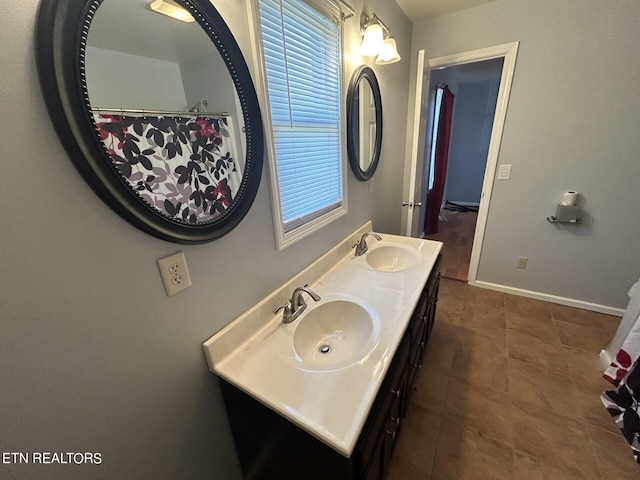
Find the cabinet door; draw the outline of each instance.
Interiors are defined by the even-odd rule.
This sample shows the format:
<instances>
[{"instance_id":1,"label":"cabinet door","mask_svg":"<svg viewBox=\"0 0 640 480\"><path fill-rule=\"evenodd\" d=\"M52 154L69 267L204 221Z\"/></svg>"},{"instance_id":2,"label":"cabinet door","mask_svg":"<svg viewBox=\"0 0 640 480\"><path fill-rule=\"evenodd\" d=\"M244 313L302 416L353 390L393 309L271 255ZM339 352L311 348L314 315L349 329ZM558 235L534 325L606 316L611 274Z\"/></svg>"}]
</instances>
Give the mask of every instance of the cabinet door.
<instances>
[{"instance_id":1,"label":"cabinet door","mask_svg":"<svg viewBox=\"0 0 640 480\"><path fill-rule=\"evenodd\" d=\"M380 432L377 440L376 445L372 451L370 460L367 469L362 478L364 480L381 480L384 478L385 470L385 466L387 462L387 439L386 432Z\"/></svg>"},{"instance_id":2,"label":"cabinet door","mask_svg":"<svg viewBox=\"0 0 640 480\"><path fill-rule=\"evenodd\" d=\"M437 274L435 281L429 294L425 316L426 328L425 332L424 343L426 344L429 338L434 325L438 298L439 285L440 281L440 273Z\"/></svg>"},{"instance_id":3,"label":"cabinet door","mask_svg":"<svg viewBox=\"0 0 640 480\"><path fill-rule=\"evenodd\" d=\"M419 327L417 334L413 340L412 350L412 354L409 361L408 389L410 390L414 389L417 374L421 366L424 353L426 333L427 331L427 319L426 316L419 319Z\"/></svg>"}]
</instances>

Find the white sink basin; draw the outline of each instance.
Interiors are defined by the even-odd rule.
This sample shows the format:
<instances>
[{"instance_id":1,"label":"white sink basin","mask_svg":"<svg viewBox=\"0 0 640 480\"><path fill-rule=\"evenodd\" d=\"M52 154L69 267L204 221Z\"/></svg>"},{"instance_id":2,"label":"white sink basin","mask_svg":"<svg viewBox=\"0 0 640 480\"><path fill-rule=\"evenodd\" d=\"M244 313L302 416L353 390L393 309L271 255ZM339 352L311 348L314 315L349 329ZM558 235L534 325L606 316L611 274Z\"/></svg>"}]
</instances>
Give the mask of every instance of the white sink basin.
<instances>
[{"instance_id":1,"label":"white sink basin","mask_svg":"<svg viewBox=\"0 0 640 480\"><path fill-rule=\"evenodd\" d=\"M417 250L409 246L395 245L379 245L369 251L366 255L366 260L369 265L378 271L391 272L396 272L405 270L416 264L420 261L420 255Z\"/></svg>"},{"instance_id":2,"label":"white sink basin","mask_svg":"<svg viewBox=\"0 0 640 480\"><path fill-rule=\"evenodd\" d=\"M349 300L338 299L329 301L314 307L300 317L293 335L294 350L302 362L302 367L314 370L334 370L354 364L366 357L375 345L378 335L378 325L373 313L359 303Z\"/></svg>"}]
</instances>

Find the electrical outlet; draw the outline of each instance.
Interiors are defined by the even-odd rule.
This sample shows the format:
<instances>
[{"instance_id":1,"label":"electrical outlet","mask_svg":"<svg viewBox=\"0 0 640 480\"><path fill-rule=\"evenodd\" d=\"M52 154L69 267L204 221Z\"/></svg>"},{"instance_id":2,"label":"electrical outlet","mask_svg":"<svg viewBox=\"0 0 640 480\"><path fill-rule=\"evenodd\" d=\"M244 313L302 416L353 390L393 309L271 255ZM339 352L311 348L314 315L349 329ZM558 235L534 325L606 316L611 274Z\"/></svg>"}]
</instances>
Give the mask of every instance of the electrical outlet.
<instances>
[{"instance_id":1,"label":"electrical outlet","mask_svg":"<svg viewBox=\"0 0 640 480\"><path fill-rule=\"evenodd\" d=\"M183 252L178 252L178 253L158 260L158 264L167 296L171 296L191 286L191 281L188 270L185 257Z\"/></svg>"},{"instance_id":2,"label":"electrical outlet","mask_svg":"<svg viewBox=\"0 0 640 480\"><path fill-rule=\"evenodd\" d=\"M518 259L516 268L521 269L526 269L528 258L529 257L519 257Z\"/></svg>"}]
</instances>

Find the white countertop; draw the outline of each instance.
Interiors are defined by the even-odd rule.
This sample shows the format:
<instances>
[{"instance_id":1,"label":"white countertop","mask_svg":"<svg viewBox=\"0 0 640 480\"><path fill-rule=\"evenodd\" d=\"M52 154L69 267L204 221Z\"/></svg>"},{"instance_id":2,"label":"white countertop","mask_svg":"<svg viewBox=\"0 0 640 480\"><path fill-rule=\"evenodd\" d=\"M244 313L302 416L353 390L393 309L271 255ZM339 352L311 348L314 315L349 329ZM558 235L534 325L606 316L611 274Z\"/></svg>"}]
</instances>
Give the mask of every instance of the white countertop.
<instances>
[{"instance_id":1,"label":"white countertop","mask_svg":"<svg viewBox=\"0 0 640 480\"><path fill-rule=\"evenodd\" d=\"M258 400L345 456L351 455L371 407L442 246L440 242L382 234L382 243L370 236L367 240L370 252L379 246L395 244L414 247L420 254L416 264L405 270L397 272L380 272L368 265L365 255L356 258L351 247L364 232L372 230L369 221L322 257L204 343L204 349L210 370ZM355 297L367 305L379 323L379 338L370 353L357 363L335 370L316 370L307 368L293 349L293 333L300 320L312 309L335 298L338 293ZM321 297L320 303L308 299L308 310L290 324L282 324L282 314L272 314L274 308L285 303L295 287L306 284Z\"/></svg>"}]
</instances>

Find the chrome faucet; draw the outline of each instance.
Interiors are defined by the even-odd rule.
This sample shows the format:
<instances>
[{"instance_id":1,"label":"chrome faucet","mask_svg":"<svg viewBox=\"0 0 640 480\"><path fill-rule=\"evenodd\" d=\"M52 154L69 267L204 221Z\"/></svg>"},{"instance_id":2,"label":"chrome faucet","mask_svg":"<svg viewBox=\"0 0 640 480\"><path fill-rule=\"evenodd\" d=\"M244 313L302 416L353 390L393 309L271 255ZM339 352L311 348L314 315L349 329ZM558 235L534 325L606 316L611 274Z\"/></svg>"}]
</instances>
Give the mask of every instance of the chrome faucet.
<instances>
[{"instance_id":1,"label":"chrome faucet","mask_svg":"<svg viewBox=\"0 0 640 480\"><path fill-rule=\"evenodd\" d=\"M359 242L358 242L352 246L355 248L355 256L360 256L367 252L368 248L366 241L367 236L372 236L381 242L382 238L380 236L372 232L365 232L362 236Z\"/></svg>"},{"instance_id":2,"label":"chrome faucet","mask_svg":"<svg viewBox=\"0 0 640 480\"><path fill-rule=\"evenodd\" d=\"M274 314L283 309L283 315L282 322L286 324L293 322L306 308L307 304L302 296L302 292L305 292L310 295L313 300L317 302L321 299L317 294L308 288L308 284L303 286L295 288L289 301L284 305L276 308L273 312Z\"/></svg>"}]
</instances>

